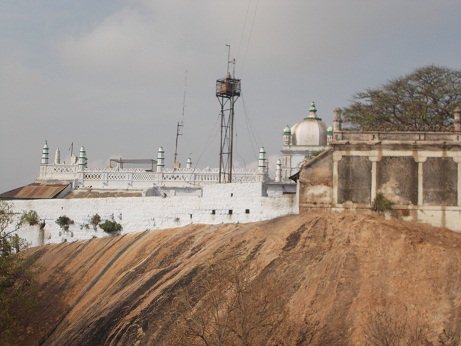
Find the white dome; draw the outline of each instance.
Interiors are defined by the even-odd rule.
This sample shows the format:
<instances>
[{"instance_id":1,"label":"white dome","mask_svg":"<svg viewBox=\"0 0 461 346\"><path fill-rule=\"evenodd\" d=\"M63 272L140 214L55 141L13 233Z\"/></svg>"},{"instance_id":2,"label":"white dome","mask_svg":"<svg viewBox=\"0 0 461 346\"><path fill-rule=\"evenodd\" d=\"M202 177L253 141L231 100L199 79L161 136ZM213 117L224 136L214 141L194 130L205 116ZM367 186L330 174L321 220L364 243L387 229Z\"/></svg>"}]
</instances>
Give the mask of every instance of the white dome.
<instances>
[{"instance_id":1,"label":"white dome","mask_svg":"<svg viewBox=\"0 0 461 346\"><path fill-rule=\"evenodd\" d=\"M303 121L297 123L291 128L292 140L292 145L307 146L325 146L327 143L327 127L325 123L317 116L317 110L313 101L308 114Z\"/></svg>"},{"instance_id":2,"label":"white dome","mask_svg":"<svg viewBox=\"0 0 461 346\"><path fill-rule=\"evenodd\" d=\"M291 128L292 138L292 145L313 146L325 146L327 143L327 128L326 124L322 121L318 119L312 118L307 118L302 121L296 124Z\"/></svg>"}]
</instances>

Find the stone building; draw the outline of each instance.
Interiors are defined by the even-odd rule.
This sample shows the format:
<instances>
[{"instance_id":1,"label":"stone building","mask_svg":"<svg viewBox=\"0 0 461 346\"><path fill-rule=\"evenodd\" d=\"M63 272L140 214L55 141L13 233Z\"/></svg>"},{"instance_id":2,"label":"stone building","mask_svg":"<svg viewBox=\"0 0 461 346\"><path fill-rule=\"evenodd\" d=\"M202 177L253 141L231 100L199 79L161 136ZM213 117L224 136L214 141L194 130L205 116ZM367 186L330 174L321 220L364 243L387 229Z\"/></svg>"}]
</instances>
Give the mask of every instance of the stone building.
<instances>
[{"instance_id":1,"label":"stone building","mask_svg":"<svg viewBox=\"0 0 461 346\"><path fill-rule=\"evenodd\" d=\"M455 126L452 132L386 132L372 131L364 132L343 130L341 124L341 109L335 109L332 140L329 148L311 160L305 162L299 174L300 188L299 202L301 211L316 208L326 208L336 210L352 209L357 210L370 210L378 193L382 193L384 197L393 203L392 210L388 213L403 219L429 223L433 225L446 227L461 232L461 109L457 108L454 113Z\"/></svg>"}]
</instances>

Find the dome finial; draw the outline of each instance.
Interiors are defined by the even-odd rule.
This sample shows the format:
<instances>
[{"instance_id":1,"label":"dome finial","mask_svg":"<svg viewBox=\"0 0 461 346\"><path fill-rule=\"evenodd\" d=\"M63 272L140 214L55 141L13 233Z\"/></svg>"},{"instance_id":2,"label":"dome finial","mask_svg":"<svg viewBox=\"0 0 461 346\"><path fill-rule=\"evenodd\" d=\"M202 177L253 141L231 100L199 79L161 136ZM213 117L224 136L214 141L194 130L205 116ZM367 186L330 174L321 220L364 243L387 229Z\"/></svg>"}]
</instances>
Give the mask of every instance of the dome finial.
<instances>
[{"instance_id":1,"label":"dome finial","mask_svg":"<svg viewBox=\"0 0 461 346\"><path fill-rule=\"evenodd\" d=\"M312 100L311 105L309 109L309 112L306 118L304 119L317 119L317 111L316 106L314 100L313 102Z\"/></svg>"},{"instance_id":2,"label":"dome finial","mask_svg":"<svg viewBox=\"0 0 461 346\"><path fill-rule=\"evenodd\" d=\"M310 106L308 116L306 117L311 118L315 118L318 116L316 115L317 111L316 106L314 101L312 101Z\"/></svg>"}]
</instances>

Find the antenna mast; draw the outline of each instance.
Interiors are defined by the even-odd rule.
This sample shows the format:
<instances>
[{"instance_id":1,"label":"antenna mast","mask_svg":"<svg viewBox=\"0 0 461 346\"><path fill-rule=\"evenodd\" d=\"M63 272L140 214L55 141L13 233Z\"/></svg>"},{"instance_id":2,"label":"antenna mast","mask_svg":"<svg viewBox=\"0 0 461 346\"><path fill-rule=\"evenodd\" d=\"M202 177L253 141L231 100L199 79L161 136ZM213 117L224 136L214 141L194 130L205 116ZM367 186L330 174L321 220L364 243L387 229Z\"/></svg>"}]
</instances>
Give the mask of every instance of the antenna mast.
<instances>
[{"instance_id":1,"label":"antenna mast","mask_svg":"<svg viewBox=\"0 0 461 346\"><path fill-rule=\"evenodd\" d=\"M183 135L182 134L181 131L181 127L185 126L184 125L184 120L183 122L185 111L186 98L187 84L187 68L185 71L184 90L183 99L182 112L182 116L180 121L178 121L177 125L176 134L175 147L174 156L173 167L175 170L180 168L180 164L177 159L178 155L178 142L179 136Z\"/></svg>"},{"instance_id":2,"label":"antenna mast","mask_svg":"<svg viewBox=\"0 0 461 346\"><path fill-rule=\"evenodd\" d=\"M217 97L221 107L220 113L221 121L221 130L220 151L219 155L220 159L219 174L219 183L232 183L233 157L233 142L234 106L241 93L241 83L240 79L235 79L235 59L230 60L230 45L226 44L228 49L227 70L226 77L222 79L218 79L216 83L216 97ZM230 73L230 65L233 64L233 74Z\"/></svg>"}]
</instances>

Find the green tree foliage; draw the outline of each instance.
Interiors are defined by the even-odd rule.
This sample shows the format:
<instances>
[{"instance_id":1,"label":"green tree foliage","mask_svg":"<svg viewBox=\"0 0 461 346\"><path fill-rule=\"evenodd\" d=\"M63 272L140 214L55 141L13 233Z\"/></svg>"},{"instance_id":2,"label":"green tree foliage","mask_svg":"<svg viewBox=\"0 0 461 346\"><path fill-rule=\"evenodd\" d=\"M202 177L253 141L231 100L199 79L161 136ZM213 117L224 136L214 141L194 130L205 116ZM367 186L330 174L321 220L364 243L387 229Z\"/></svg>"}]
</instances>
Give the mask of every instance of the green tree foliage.
<instances>
[{"instance_id":1,"label":"green tree foliage","mask_svg":"<svg viewBox=\"0 0 461 346\"><path fill-rule=\"evenodd\" d=\"M4 201L0 201L0 344L4 345L13 344L21 344L27 327L28 319L31 310L36 301L36 288L30 270L30 262L18 253L23 249L25 242L15 233L17 227L13 230L7 230L14 220L14 212L11 204Z\"/></svg>"},{"instance_id":2,"label":"green tree foliage","mask_svg":"<svg viewBox=\"0 0 461 346\"><path fill-rule=\"evenodd\" d=\"M101 219L100 215L96 213L97 214L94 214L91 218L90 223L93 227L95 231L97 227L101 221Z\"/></svg>"},{"instance_id":3,"label":"green tree foliage","mask_svg":"<svg viewBox=\"0 0 461 346\"><path fill-rule=\"evenodd\" d=\"M391 210L394 203L386 198L382 192L378 192L373 202L372 206L372 210L381 214L385 212L386 211Z\"/></svg>"},{"instance_id":4,"label":"green tree foliage","mask_svg":"<svg viewBox=\"0 0 461 346\"><path fill-rule=\"evenodd\" d=\"M56 219L56 224L58 224L61 228L62 229L67 230L71 224L74 224L74 221L65 215L62 215Z\"/></svg>"},{"instance_id":5,"label":"green tree foliage","mask_svg":"<svg viewBox=\"0 0 461 346\"><path fill-rule=\"evenodd\" d=\"M106 219L103 223L99 224L99 227L105 232L113 234L118 233L122 230L122 225L114 221L108 220Z\"/></svg>"},{"instance_id":6,"label":"green tree foliage","mask_svg":"<svg viewBox=\"0 0 461 346\"><path fill-rule=\"evenodd\" d=\"M29 210L28 212L24 211L20 219L20 224L27 224L31 226L36 225L39 223L39 217L36 211L34 210Z\"/></svg>"},{"instance_id":7,"label":"green tree foliage","mask_svg":"<svg viewBox=\"0 0 461 346\"><path fill-rule=\"evenodd\" d=\"M352 104L344 110L344 120L363 130L390 130L413 131L437 131L450 129L453 122L453 111L457 104L461 103L461 70L457 70L432 65L420 68L409 74L390 81L378 89L368 89L355 95Z\"/></svg>"}]
</instances>

